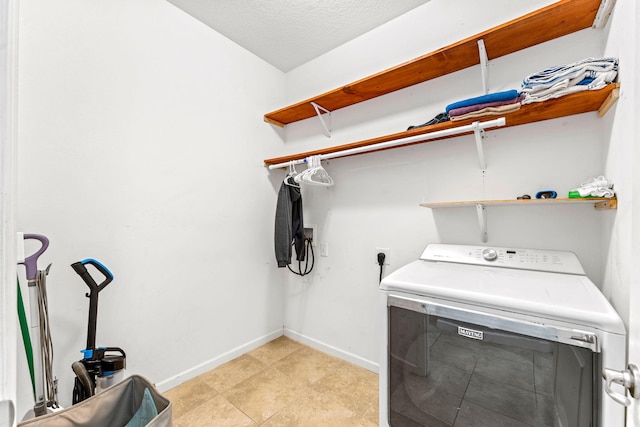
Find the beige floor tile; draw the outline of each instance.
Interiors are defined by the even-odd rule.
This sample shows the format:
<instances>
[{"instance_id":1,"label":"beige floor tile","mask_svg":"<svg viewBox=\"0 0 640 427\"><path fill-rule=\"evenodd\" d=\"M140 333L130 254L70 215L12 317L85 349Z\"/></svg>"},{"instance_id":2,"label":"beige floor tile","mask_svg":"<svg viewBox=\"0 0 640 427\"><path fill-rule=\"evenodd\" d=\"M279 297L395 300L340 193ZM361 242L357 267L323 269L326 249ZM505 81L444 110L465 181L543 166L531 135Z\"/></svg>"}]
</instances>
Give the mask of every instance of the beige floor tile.
<instances>
[{"instance_id":1,"label":"beige floor tile","mask_svg":"<svg viewBox=\"0 0 640 427\"><path fill-rule=\"evenodd\" d=\"M257 424L229 402L221 395L218 395L211 399L178 418L174 418L173 423L173 427L234 427L257 426Z\"/></svg>"},{"instance_id":2,"label":"beige floor tile","mask_svg":"<svg viewBox=\"0 0 640 427\"><path fill-rule=\"evenodd\" d=\"M281 337L183 384L163 393L173 404L174 427L227 426L304 427L324 426L347 427L372 427L378 425L378 375L285 337Z\"/></svg>"},{"instance_id":3,"label":"beige floor tile","mask_svg":"<svg viewBox=\"0 0 640 427\"><path fill-rule=\"evenodd\" d=\"M262 346L247 353L249 355L268 365L270 365L288 355L294 351L301 348L304 345L284 336L282 336Z\"/></svg>"},{"instance_id":4,"label":"beige floor tile","mask_svg":"<svg viewBox=\"0 0 640 427\"><path fill-rule=\"evenodd\" d=\"M361 417L373 422L377 422L378 418L378 375L365 369L343 361L335 370L310 386L313 389L326 395L331 396L336 399L338 403L352 410Z\"/></svg>"},{"instance_id":5,"label":"beige floor tile","mask_svg":"<svg viewBox=\"0 0 640 427\"><path fill-rule=\"evenodd\" d=\"M352 427L371 427L376 425L362 419L353 411L340 405L329 397L309 389L309 392L303 394L291 404L279 411L260 426L265 427L324 427L329 426Z\"/></svg>"},{"instance_id":6,"label":"beige floor tile","mask_svg":"<svg viewBox=\"0 0 640 427\"><path fill-rule=\"evenodd\" d=\"M309 347L304 346L299 349L286 356L273 364L273 367L285 374L294 381L300 381L302 385L309 385L314 383L334 371L342 363L338 359L327 354Z\"/></svg>"},{"instance_id":7,"label":"beige floor tile","mask_svg":"<svg viewBox=\"0 0 640 427\"><path fill-rule=\"evenodd\" d=\"M222 394L227 400L258 423L261 423L296 400L301 394L305 393L306 389L291 381L286 376L275 369L268 368L262 371L228 390Z\"/></svg>"},{"instance_id":8,"label":"beige floor tile","mask_svg":"<svg viewBox=\"0 0 640 427\"><path fill-rule=\"evenodd\" d=\"M200 379L214 389L221 393L249 378L253 375L265 369L267 365L253 357L249 355L245 354L204 374L200 375Z\"/></svg>"},{"instance_id":9,"label":"beige floor tile","mask_svg":"<svg viewBox=\"0 0 640 427\"><path fill-rule=\"evenodd\" d=\"M371 419L364 418L360 420L360 424L356 425L359 427L378 427L379 425L379 420L377 419L374 421L369 420Z\"/></svg>"},{"instance_id":10,"label":"beige floor tile","mask_svg":"<svg viewBox=\"0 0 640 427\"><path fill-rule=\"evenodd\" d=\"M178 418L217 395L218 393L198 377L186 382L163 393L164 396L172 402L172 410L174 418Z\"/></svg>"}]
</instances>

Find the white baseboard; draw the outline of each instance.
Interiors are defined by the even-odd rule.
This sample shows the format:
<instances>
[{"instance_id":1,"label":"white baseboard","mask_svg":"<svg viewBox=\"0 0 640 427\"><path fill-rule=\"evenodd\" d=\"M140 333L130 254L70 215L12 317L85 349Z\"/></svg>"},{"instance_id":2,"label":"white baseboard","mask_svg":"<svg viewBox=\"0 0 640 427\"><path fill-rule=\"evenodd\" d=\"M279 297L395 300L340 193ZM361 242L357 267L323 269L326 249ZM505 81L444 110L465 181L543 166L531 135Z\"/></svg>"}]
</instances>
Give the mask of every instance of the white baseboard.
<instances>
[{"instance_id":1,"label":"white baseboard","mask_svg":"<svg viewBox=\"0 0 640 427\"><path fill-rule=\"evenodd\" d=\"M376 373L379 373L379 364L374 362L337 348L330 345L287 328L282 328L272 332L233 349L165 380L155 383L156 386L160 392L166 391L215 368L236 358L283 335L309 346L339 358Z\"/></svg>"},{"instance_id":2,"label":"white baseboard","mask_svg":"<svg viewBox=\"0 0 640 427\"><path fill-rule=\"evenodd\" d=\"M344 360L371 371L375 373L379 373L379 364L343 350L337 348L330 345L287 328L284 328L284 335L292 339Z\"/></svg>"},{"instance_id":3,"label":"white baseboard","mask_svg":"<svg viewBox=\"0 0 640 427\"><path fill-rule=\"evenodd\" d=\"M283 329L281 328L233 349L174 376L159 382L154 383L160 392L164 392L204 373L236 358L279 337L283 335Z\"/></svg>"}]
</instances>

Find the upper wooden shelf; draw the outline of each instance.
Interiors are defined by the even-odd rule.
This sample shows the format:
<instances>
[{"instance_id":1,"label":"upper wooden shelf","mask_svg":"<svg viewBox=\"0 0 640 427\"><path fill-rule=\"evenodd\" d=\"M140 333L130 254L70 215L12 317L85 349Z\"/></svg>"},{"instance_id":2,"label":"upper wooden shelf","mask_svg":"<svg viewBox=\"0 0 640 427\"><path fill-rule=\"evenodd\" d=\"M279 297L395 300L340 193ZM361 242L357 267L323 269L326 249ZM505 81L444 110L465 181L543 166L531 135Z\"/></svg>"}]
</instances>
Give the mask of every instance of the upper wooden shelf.
<instances>
[{"instance_id":1,"label":"upper wooden shelf","mask_svg":"<svg viewBox=\"0 0 640 427\"><path fill-rule=\"evenodd\" d=\"M332 111L389 93L479 64L480 58L477 41L483 39L488 59L493 59L591 27L599 9L601 0L561 0L555 3L453 44L394 67L317 96L267 114L263 117L266 122L282 127L288 124L315 116L316 112L311 102Z\"/></svg>"},{"instance_id":2,"label":"upper wooden shelf","mask_svg":"<svg viewBox=\"0 0 640 427\"><path fill-rule=\"evenodd\" d=\"M600 116L604 115L619 96L619 83L607 85L604 89L593 91L589 90L575 93L556 99L542 102L523 105L519 110L504 115L506 122L505 127L514 126L594 111L598 111ZM368 146L380 143L433 132L470 124L478 120L490 120L501 116L487 116L479 118L475 118L453 122L449 121L411 130L342 145L264 160L265 165L274 165L304 158L314 155L333 153L353 148ZM464 134L453 135L421 142L407 143L410 145L459 136Z\"/></svg>"}]
</instances>

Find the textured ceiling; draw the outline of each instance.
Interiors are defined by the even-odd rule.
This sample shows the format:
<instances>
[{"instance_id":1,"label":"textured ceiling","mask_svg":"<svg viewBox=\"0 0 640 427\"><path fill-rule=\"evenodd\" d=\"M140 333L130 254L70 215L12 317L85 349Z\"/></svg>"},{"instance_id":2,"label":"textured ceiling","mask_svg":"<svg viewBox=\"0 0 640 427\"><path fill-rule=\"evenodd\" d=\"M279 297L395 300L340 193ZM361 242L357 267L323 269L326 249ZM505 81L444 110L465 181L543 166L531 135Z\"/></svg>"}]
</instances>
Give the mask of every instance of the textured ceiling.
<instances>
[{"instance_id":1,"label":"textured ceiling","mask_svg":"<svg viewBox=\"0 0 640 427\"><path fill-rule=\"evenodd\" d=\"M430 0L167 0L246 49L283 71L288 71L337 47L399 16Z\"/></svg>"}]
</instances>

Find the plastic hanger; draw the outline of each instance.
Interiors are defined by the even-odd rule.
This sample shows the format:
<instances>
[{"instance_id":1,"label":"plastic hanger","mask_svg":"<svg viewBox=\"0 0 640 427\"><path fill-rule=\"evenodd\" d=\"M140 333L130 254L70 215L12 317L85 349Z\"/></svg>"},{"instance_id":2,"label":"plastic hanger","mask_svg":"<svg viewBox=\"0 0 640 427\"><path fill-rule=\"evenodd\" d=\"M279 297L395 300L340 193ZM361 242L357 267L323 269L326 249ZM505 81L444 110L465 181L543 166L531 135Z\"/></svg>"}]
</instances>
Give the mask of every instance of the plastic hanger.
<instances>
[{"instance_id":1,"label":"plastic hanger","mask_svg":"<svg viewBox=\"0 0 640 427\"><path fill-rule=\"evenodd\" d=\"M302 183L304 179L304 176L309 173L312 168L311 162L312 162L311 158L304 159L306 163L307 161L307 169L296 175L294 177L295 182L300 183Z\"/></svg>"},{"instance_id":2,"label":"plastic hanger","mask_svg":"<svg viewBox=\"0 0 640 427\"><path fill-rule=\"evenodd\" d=\"M284 179L284 184L295 188L301 188L297 180L296 182L296 177L300 174L295 170L295 166L292 162L289 166L289 171L287 175Z\"/></svg>"},{"instance_id":3,"label":"plastic hanger","mask_svg":"<svg viewBox=\"0 0 640 427\"><path fill-rule=\"evenodd\" d=\"M314 185L330 186L334 184L333 180L325 169L321 166L319 158L318 162L312 173L311 173L305 177L305 182Z\"/></svg>"},{"instance_id":4,"label":"plastic hanger","mask_svg":"<svg viewBox=\"0 0 640 427\"><path fill-rule=\"evenodd\" d=\"M322 166L320 156L318 155L308 157L308 168L295 178L296 182L320 186L331 186L335 183L326 170Z\"/></svg>"}]
</instances>

